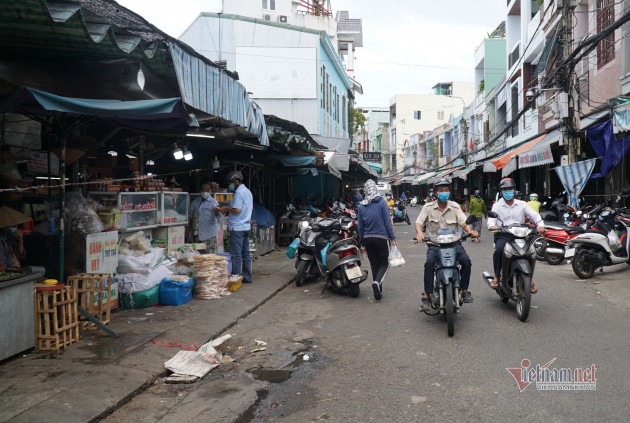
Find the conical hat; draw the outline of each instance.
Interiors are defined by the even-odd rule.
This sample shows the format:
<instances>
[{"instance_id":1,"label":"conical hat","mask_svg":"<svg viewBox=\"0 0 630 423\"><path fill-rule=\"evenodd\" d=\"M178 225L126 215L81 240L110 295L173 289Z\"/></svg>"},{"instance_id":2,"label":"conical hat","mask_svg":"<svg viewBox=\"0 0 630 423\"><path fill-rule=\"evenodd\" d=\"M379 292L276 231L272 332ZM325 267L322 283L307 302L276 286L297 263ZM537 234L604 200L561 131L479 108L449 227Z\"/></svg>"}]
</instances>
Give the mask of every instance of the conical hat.
<instances>
[{"instance_id":1,"label":"conical hat","mask_svg":"<svg viewBox=\"0 0 630 423\"><path fill-rule=\"evenodd\" d=\"M31 218L11 208L3 205L0 209L0 228L15 226L32 220Z\"/></svg>"}]
</instances>

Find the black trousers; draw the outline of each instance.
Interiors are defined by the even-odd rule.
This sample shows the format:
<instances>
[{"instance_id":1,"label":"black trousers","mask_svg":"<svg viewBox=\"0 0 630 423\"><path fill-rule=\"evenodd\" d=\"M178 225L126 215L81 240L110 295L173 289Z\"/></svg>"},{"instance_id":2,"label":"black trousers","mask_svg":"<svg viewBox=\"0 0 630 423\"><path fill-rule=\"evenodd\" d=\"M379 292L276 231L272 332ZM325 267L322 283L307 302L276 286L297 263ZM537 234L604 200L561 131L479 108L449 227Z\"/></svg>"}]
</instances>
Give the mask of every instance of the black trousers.
<instances>
[{"instance_id":1,"label":"black trousers","mask_svg":"<svg viewBox=\"0 0 630 423\"><path fill-rule=\"evenodd\" d=\"M433 286L435 270L435 265L439 259L438 253L439 247L430 244L427 251L427 257L425 262L424 277L424 284L425 292L429 295L433 293ZM468 290L471 273L472 263L461 243L455 245L456 251L456 260L461 266L461 275L460 287L462 291Z\"/></svg>"},{"instance_id":2,"label":"black trousers","mask_svg":"<svg viewBox=\"0 0 630 423\"><path fill-rule=\"evenodd\" d=\"M497 234L495 241L495 247L493 255L493 262L494 272L495 276L499 277L502 265L502 261L503 253L505 246L509 238L506 236L502 236L502 234Z\"/></svg>"},{"instance_id":3,"label":"black trousers","mask_svg":"<svg viewBox=\"0 0 630 423\"><path fill-rule=\"evenodd\" d=\"M364 239L364 243L370 264L372 272L373 281L382 282L387 272L389 264L388 262L389 254L389 247L388 240L380 238L366 237Z\"/></svg>"}]
</instances>

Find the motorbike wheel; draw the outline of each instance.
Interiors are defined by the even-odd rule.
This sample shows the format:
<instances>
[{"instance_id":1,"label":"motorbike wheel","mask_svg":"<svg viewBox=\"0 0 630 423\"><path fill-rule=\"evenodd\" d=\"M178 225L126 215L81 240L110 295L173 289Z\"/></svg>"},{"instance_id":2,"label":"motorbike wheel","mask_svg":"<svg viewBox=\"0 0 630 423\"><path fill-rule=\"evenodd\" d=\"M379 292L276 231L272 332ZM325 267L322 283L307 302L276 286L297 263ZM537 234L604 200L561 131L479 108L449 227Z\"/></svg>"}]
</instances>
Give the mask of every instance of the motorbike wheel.
<instances>
[{"instance_id":1,"label":"motorbike wheel","mask_svg":"<svg viewBox=\"0 0 630 423\"><path fill-rule=\"evenodd\" d=\"M546 242L545 242L543 237L539 236L534 242L534 246L536 253L536 259L540 261L546 260L545 254Z\"/></svg>"},{"instance_id":2,"label":"motorbike wheel","mask_svg":"<svg viewBox=\"0 0 630 423\"><path fill-rule=\"evenodd\" d=\"M518 297L516 303L516 307L517 315L520 321L526 321L528 317L529 312L531 303L531 279L529 275L518 274L516 278Z\"/></svg>"},{"instance_id":3,"label":"motorbike wheel","mask_svg":"<svg viewBox=\"0 0 630 423\"><path fill-rule=\"evenodd\" d=\"M308 263L307 261L303 260L299 263L297 270L296 278L295 283L297 287L302 286L306 277L306 271Z\"/></svg>"},{"instance_id":4,"label":"motorbike wheel","mask_svg":"<svg viewBox=\"0 0 630 423\"><path fill-rule=\"evenodd\" d=\"M409 226L410 225L411 225L410 219L408 215L405 216L405 220Z\"/></svg>"},{"instance_id":5,"label":"motorbike wheel","mask_svg":"<svg viewBox=\"0 0 630 423\"><path fill-rule=\"evenodd\" d=\"M564 255L550 254L546 251L545 250L544 257L548 264L553 265L558 265L563 263L564 261Z\"/></svg>"},{"instance_id":6,"label":"motorbike wheel","mask_svg":"<svg viewBox=\"0 0 630 423\"><path fill-rule=\"evenodd\" d=\"M445 289L446 299L446 308L447 328L448 336L451 337L454 335L454 307L453 290L451 286L447 286Z\"/></svg>"},{"instance_id":7,"label":"motorbike wheel","mask_svg":"<svg viewBox=\"0 0 630 423\"><path fill-rule=\"evenodd\" d=\"M359 284L351 284L348 289L351 297L355 298L359 296L360 292L360 288Z\"/></svg>"},{"instance_id":8,"label":"motorbike wheel","mask_svg":"<svg viewBox=\"0 0 630 423\"><path fill-rule=\"evenodd\" d=\"M575 253L575 255L572 260L572 267L574 272L579 278L584 279L588 279L594 276L595 267L593 264L585 262L583 255L587 252L582 249L578 249Z\"/></svg>"}]
</instances>

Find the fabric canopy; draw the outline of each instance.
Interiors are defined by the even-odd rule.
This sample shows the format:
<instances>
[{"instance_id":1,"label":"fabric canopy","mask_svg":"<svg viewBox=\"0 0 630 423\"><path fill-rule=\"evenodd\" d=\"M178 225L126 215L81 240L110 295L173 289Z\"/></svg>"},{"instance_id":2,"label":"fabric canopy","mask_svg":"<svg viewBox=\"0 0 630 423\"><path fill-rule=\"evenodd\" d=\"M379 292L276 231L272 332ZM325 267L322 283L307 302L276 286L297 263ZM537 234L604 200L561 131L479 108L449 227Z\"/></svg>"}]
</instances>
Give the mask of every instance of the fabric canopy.
<instances>
[{"instance_id":1,"label":"fabric canopy","mask_svg":"<svg viewBox=\"0 0 630 423\"><path fill-rule=\"evenodd\" d=\"M422 175L416 179L419 185L422 185L427 183L428 179L439 173L434 171L433 172L429 172L423 175Z\"/></svg>"},{"instance_id":2,"label":"fabric canopy","mask_svg":"<svg viewBox=\"0 0 630 423\"><path fill-rule=\"evenodd\" d=\"M293 166L295 167L300 166L304 166L312 164L316 161L316 156L292 156L274 155L270 155L269 157L276 160L280 161L284 166Z\"/></svg>"},{"instance_id":3,"label":"fabric canopy","mask_svg":"<svg viewBox=\"0 0 630 423\"><path fill-rule=\"evenodd\" d=\"M544 134L531 141L509 152L497 159L492 161L495 167L499 170L505 166L511 161L513 157L532 148L542 141L548 134Z\"/></svg>"},{"instance_id":4,"label":"fabric canopy","mask_svg":"<svg viewBox=\"0 0 630 423\"><path fill-rule=\"evenodd\" d=\"M22 88L14 91L0 100L0 110L4 112L26 112L38 116L60 116L64 114L75 116L98 116L115 119L122 125L138 129L155 130L178 130L185 131L191 123L191 119L180 98L128 101L78 98L64 97L31 88Z\"/></svg>"},{"instance_id":5,"label":"fabric canopy","mask_svg":"<svg viewBox=\"0 0 630 423\"><path fill-rule=\"evenodd\" d=\"M602 178L613 168L618 165L627 152L630 150L630 135L617 140L613 133L613 126L611 121L608 119L593 126L586 131L588 139L598 156L602 158L601 166L598 173L591 176L591 178Z\"/></svg>"},{"instance_id":6,"label":"fabric canopy","mask_svg":"<svg viewBox=\"0 0 630 423\"><path fill-rule=\"evenodd\" d=\"M569 197L568 205L574 208L579 207L578 197L586 184L594 168L596 158L583 161L568 165L556 167L555 169L565 189L568 193Z\"/></svg>"}]
</instances>

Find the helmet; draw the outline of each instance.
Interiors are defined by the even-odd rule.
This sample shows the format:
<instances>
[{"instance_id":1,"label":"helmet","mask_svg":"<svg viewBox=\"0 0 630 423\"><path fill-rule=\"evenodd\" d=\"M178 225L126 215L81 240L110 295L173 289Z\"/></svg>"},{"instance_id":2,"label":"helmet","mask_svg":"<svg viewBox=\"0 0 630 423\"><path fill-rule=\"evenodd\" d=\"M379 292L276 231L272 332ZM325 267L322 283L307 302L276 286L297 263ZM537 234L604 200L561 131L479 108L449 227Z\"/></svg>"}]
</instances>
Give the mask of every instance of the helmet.
<instances>
[{"instance_id":1,"label":"helmet","mask_svg":"<svg viewBox=\"0 0 630 423\"><path fill-rule=\"evenodd\" d=\"M531 193L530 196L530 200L534 201L538 199L538 195L535 193Z\"/></svg>"},{"instance_id":2,"label":"helmet","mask_svg":"<svg viewBox=\"0 0 630 423\"><path fill-rule=\"evenodd\" d=\"M475 196L480 196L480 192L479 190L475 190L474 193Z\"/></svg>"},{"instance_id":3,"label":"helmet","mask_svg":"<svg viewBox=\"0 0 630 423\"><path fill-rule=\"evenodd\" d=\"M243 176L241 172L239 171L230 171L226 176L226 180L228 183L233 182L237 180L240 182L244 181L243 180Z\"/></svg>"},{"instance_id":4,"label":"helmet","mask_svg":"<svg viewBox=\"0 0 630 423\"><path fill-rule=\"evenodd\" d=\"M505 178L500 181L500 185L499 187L501 190L507 188L515 188L516 186L512 178Z\"/></svg>"},{"instance_id":5,"label":"helmet","mask_svg":"<svg viewBox=\"0 0 630 423\"><path fill-rule=\"evenodd\" d=\"M523 195L522 194L521 191L516 191L515 194L516 197L519 198Z\"/></svg>"},{"instance_id":6,"label":"helmet","mask_svg":"<svg viewBox=\"0 0 630 423\"><path fill-rule=\"evenodd\" d=\"M452 182L448 179L444 177L441 177L437 179L434 184L434 189L436 189L440 186L449 186L450 188L451 183Z\"/></svg>"}]
</instances>

